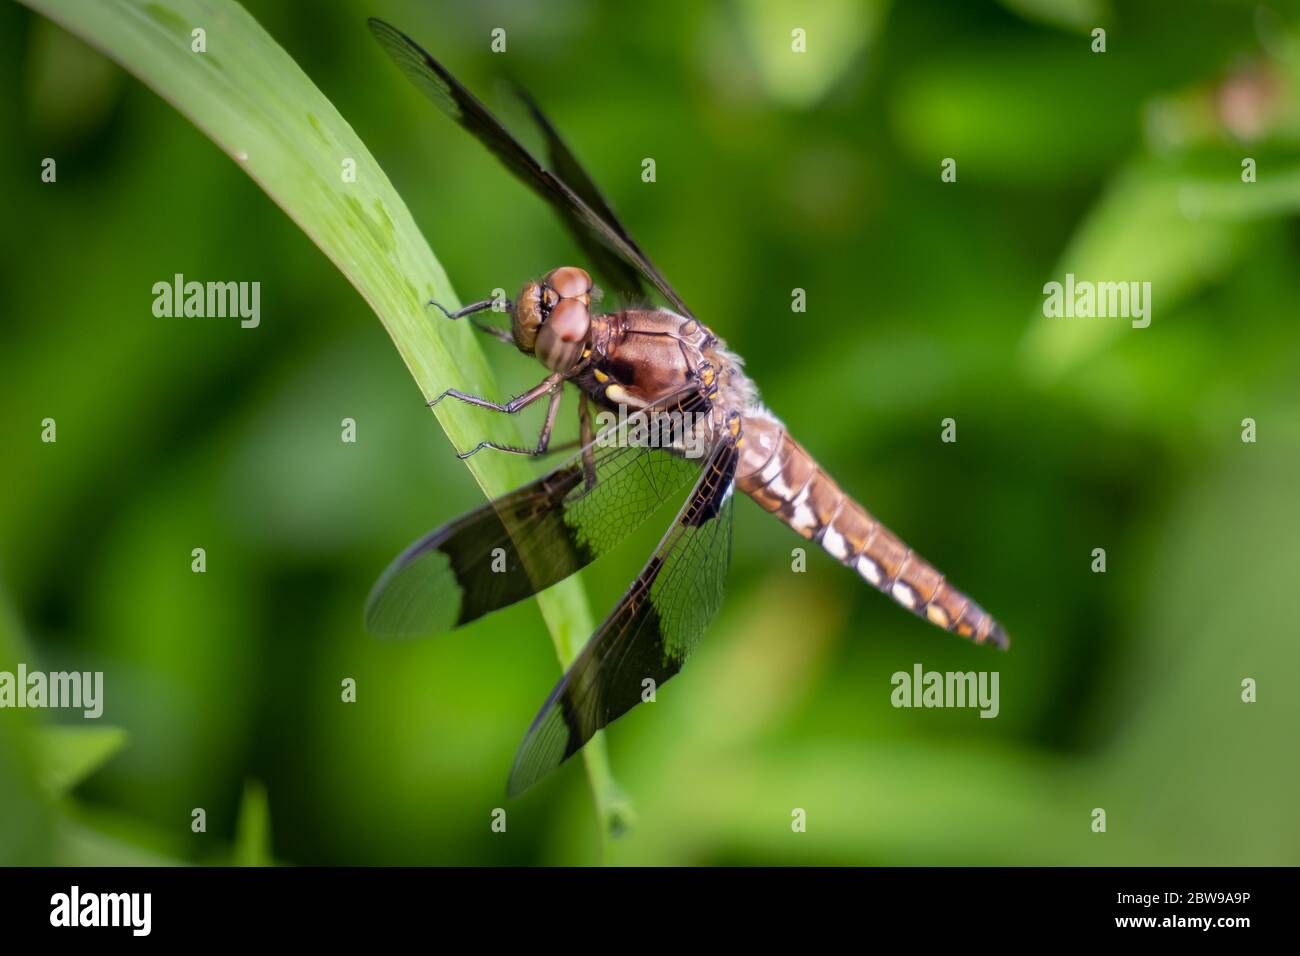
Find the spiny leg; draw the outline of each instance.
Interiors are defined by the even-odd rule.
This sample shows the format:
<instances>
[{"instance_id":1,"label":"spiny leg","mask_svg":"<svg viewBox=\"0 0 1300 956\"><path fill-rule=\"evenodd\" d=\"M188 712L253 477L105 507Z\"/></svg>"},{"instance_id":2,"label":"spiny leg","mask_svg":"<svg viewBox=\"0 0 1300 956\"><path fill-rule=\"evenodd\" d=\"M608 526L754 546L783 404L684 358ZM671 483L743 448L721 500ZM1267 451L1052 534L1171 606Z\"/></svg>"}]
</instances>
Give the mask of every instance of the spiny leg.
<instances>
[{"instance_id":1,"label":"spiny leg","mask_svg":"<svg viewBox=\"0 0 1300 956\"><path fill-rule=\"evenodd\" d=\"M493 308L497 301L494 297L466 305L453 313L435 300L431 300L427 303L436 307L449 319L457 319ZM508 311L510 307L510 301L505 299L505 307L500 311Z\"/></svg>"},{"instance_id":2,"label":"spiny leg","mask_svg":"<svg viewBox=\"0 0 1300 956\"><path fill-rule=\"evenodd\" d=\"M458 453L458 457L463 460L485 448L490 448L500 451L532 457L538 457L547 454L551 434L563 394L562 388L555 388L551 396L545 420L535 448L528 449L505 445L490 441L480 442L475 448L462 453Z\"/></svg>"},{"instance_id":3,"label":"spiny leg","mask_svg":"<svg viewBox=\"0 0 1300 956\"><path fill-rule=\"evenodd\" d=\"M473 454L482 447L487 447L519 454L523 454L532 457L542 457L554 455L581 447L579 439L571 439L560 443L551 445L543 449L518 449L511 446L502 446L492 443L482 443L473 450L462 454L458 453L458 457L463 459Z\"/></svg>"},{"instance_id":4,"label":"spiny leg","mask_svg":"<svg viewBox=\"0 0 1300 956\"><path fill-rule=\"evenodd\" d=\"M594 460L594 433L587 395L582 392L579 399L580 440L582 448L582 458L586 487L588 491L595 487L597 481L597 477Z\"/></svg>"},{"instance_id":5,"label":"spiny leg","mask_svg":"<svg viewBox=\"0 0 1300 956\"><path fill-rule=\"evenodd\" d=\"M503 329L481 322L476 319L472 319L475 328L507 344L511 345L515 344L514 337L510 331Z\"/></svg>"},{"instance_id":6,"label":"spiny leg","mask_svg":"<svg viewBox=\"0 0 1300 956\"><path fill-rule=\"evenodd\" d=\"M547 456L574 449L580 447L579 439L571 439L566 441L548 446L541 454Z\"/></svg>"},{"instance_id":7,"label":"spiny leg","mask_svg":"<svg viewBox=\"0 0 1300 956\"><path fill-rule=\"evenodd\" d=\"M437 307L449 319L454 320L490 309L494 310L498 300L490 298L473 303L453 312L449 311L435 300L430 300L428 304ZM511 332L482 322L477 319L471 319L472 324L479 330L496 338L508 344L514 344L514 339ZM506 299L502 311L509 312L511 308L510 300Z\"/></svg>"},{"instance_id":8,"label":"spiny leg","mask_svg":"<svg viewBox=\"0 0 1300 956\"><path fill-rule=\"evenodd\" d=\"M426 404L432 408L449 396L469 404L508 414L513 414L526 407L558 387L564 380L563 373L553 373L545 378L537 385L507 403L499 403L452 388L447 390Z\"/></svg>"}]
</instances>

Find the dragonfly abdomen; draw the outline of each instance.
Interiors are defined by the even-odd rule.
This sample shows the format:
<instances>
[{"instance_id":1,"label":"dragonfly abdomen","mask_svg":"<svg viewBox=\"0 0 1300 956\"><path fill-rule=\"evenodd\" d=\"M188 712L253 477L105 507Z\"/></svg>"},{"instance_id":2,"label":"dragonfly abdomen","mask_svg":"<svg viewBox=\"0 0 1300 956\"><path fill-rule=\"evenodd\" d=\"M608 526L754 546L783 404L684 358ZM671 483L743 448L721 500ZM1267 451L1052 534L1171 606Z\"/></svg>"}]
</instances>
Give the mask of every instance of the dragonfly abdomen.
<instances>
[{"instance_id":1,"label":"dragonfly abdomen","mask_svg":"<svg viewBox=\"0 0 1300 956\"><path fill-rule=\"evenodd\" d=\"M1003 628L973 600L949 584L936 568L917 554L843 490L789 434L779 422L765 415L748 414L743 421L743 456L737 474L737 487L805 538L819 543L822 548L899 604L944 629L980 643L989 642L1005 648L1009 641Z\"/></svg>"}]
</instances>

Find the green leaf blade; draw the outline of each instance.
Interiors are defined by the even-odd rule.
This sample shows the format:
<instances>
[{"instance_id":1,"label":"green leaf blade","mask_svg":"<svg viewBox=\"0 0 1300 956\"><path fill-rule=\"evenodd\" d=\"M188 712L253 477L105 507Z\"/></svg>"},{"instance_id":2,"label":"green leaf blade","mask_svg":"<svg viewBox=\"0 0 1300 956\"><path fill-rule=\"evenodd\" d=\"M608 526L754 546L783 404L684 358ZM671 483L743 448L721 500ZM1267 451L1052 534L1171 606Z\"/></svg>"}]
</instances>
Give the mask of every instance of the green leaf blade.
<instances>
[{"instance_id":1,"label":"green leaf blade","mask_svg":"<svg viewBox=\"0 0 1300 956\"><path fill-rule=\"evenodd\" d=\"M480 395L502 394L468 323L433 322L426 304L432 299L454 309L460 301L400 196L354 130L299 67L242 6L229 0L22 0L26 4L105 53L165 99L230 156L267 193L339 269L379 317L426 399L454 386ZM582 646L573 634L591 634L593 624L581 582L574 577L536 597L562 663L566 665ZM455 446L466 449L486 437L505 444L523 444L510 417L496 415L486 436L481 425L445 406L434 409L438 420ZM510 455L478 455L466 462L485 493L493 498L534 477L528 462ZM584 757L605 836L614 828L612 809L619 802L600 738L589 742ZM389 68L376 48L375 81L381 83ZM196 30L203 30L204 52L195 52Z\"/></svg>"},{"instance_id":2,"label":"green leaf blade","mask_svg":"<svg viewBox=\"0 0 1300 956\"><path fill-rule=\"evenodd\" d=\"M48 726L40 729L36 735L42 770L42 784L47 793L54 798L62 797L91 775L126 745L128 734L123 728L111 727Z\"/></svg>"}]
</instances>

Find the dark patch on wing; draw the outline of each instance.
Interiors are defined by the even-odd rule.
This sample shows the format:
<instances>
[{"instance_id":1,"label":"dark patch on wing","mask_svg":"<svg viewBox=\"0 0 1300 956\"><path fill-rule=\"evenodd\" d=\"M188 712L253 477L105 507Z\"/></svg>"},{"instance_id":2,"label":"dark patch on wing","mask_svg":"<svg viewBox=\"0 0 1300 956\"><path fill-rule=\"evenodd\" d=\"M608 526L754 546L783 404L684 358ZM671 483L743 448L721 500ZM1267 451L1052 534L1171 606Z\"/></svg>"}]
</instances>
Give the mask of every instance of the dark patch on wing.
<instances>
[{"instance_id":1,"label":"dark patch on wing","mask_svg":"<svg viewBox=\"0 0 1300 956\"><path fill-rule=\"evenodd\" d=\"M629 444L625 433L654 412L654 408L628 416L546 476L471 511L412 544L390 564L371 591L364 614L368 631L384 636L413 636L447 631L539 592L577 571L622 541L666 500L699 473L700 462L676 456L665 450ZM589 452L596 481L588 485L584 452Z\"/></svg>"},{"instance_id":2,"label":"dark patch on wing","mask_svg":"<svg viewBox=\"0 0 1300 956\"><path fill-rule=\"evenodd\" d=\"M720 606L730 559L733 488L738 452L733 442L723 442L714 451L676 521L634 583L552 691L536 717L517 754L508 785L510 796L521 793L579 750L593 734L640 703L648 678L657 689L679 671Z\"/></svg>"}]
</instances>

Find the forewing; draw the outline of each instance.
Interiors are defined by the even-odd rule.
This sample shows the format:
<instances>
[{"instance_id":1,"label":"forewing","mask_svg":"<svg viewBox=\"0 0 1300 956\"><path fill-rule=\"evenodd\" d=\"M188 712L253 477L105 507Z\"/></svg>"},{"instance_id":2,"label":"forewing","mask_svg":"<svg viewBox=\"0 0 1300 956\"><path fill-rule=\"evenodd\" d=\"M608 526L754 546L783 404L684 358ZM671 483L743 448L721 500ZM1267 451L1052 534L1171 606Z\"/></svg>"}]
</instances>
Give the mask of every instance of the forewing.
<instances>
[{"instance_id":1,"label":"forewing","mask_svg":"<svg viewBox=\"0 0 1300 956\"><path fill-rule=\"evenodd\" d=\"M544 168L466 87L412 39L384 20L372 18L367 21L373 34L405 75L445 113L482 142L519 179L552 206L597 269L622 291L634 296L641 293L640 276L656 286L678 311L687 316L691 314L675 291L622 228L586 174L538 109L528 101L545 134L554 157L557 142L567 158L562 164L570 171L576 169L580 180L572 189L562 178L564 170L556 169L560 176ZM595 209L581 194L588 186L599 203Z\"/></svg>"},{"instance_id":2,"label":"forewing","mask_svg":"<svg viewBox=\"0 0 1300 956\"><path fill-rule=\"evenodd\" d=\"M523 105L534 124L545 139L551 170L593 210L599 214L617 233L630 243L636 245L594 181L532 96L521 87L510 83L510 90Z\"/></svg>"},{"instance_id":3,"label":"forewing","mask_svg":"<svg viewBox=\"0 0 1300 956\"><path fill-rule=\"evenodd\" d=\"M614 288L622 292L628 301L644 300L645 292L642 283L643 272L651 272L651 281L661 288L668 288L668 284L627 230L593 179L537 103L527 91L512 83L509 87L545 140L551 170L615 231L634 251L639 261L632 267L622 257L604 256L612 262L596 262ZM668 296L683 313L688 315L675 291L669 288ZM589 255L592 251L581 235L574 231L575 237Z\"/></svg>"},{"instance_id":4,"label":"forewing","mask_svg":"<svg viewBox=\"0 0 1300 956\"><path fill-rule=\"evenodd\" d=\"M366 603L366 629L377 635L395 637L424 635L449 630L537 593L579 570L625 538L664 502L700 473L701 460L678 457L664 450L630 443L627 433L652 411L646 410L627 417L547 475L478 508L419 539L394 560L377 581ZM587 479L587 463L594 465L594 484Z\"/></svg>"},{"instance_id":5,"label":"forewing","mask_svg":"<svg viewBox=\"0 0 1300 956\"><path fill-rule=\"evenodd\" d=\"M737 451L733 443L725 442L711 456L676 521L644 569L559 682L535 718L517 754L507 790L513 796L523 792L579 750L598 731L640 702L651 679L656 689L678 672L721 605L731 550L733 496Z\"/></svg>"}]
</instances>

